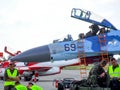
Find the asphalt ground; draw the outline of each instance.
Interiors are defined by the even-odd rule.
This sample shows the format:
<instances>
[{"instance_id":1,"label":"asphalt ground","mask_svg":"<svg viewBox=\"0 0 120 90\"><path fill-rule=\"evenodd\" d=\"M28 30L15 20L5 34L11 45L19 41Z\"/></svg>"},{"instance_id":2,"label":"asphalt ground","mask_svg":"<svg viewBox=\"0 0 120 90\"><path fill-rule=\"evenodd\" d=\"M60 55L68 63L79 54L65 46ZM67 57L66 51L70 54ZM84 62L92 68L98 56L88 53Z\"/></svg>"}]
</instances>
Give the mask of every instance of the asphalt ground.
<instances>
[{"instance_id":1,"label":"asphalt ground","mask_svg":"<svg viewBox=\"0 0 120 90\"><path fill-rule=\"evenodd\" d=\"M39 81L37 82L36 83L36 84L41 86L43 89L44 90L58 90L54 87L53 83L53 80L57 79L61 80L59 79L68 78L75 78L76 80L80 80L80 71L78 70L62 70L60 74L53 75L47 76L43 76L39 77ZM3 85L4 83L1 79L0 84L0 90L3 90ZM24 85L27 85L29 83L27 82L26 82L22 80L21 79L21 83Z\"/></svg>"}]
</instances>

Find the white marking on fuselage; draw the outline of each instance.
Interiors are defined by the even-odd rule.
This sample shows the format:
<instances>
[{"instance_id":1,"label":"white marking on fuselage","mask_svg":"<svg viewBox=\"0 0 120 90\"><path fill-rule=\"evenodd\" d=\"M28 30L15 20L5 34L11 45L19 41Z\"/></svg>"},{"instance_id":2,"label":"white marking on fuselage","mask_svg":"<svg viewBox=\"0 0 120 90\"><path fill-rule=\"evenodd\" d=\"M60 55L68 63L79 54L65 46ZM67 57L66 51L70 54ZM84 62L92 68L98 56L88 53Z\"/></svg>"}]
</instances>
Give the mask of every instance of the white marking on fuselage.
<instances>
[{"instance_id":1,"label":"white marking on fuselage","mask_svg":"<svg viewBox=\"0 0 120 90\"><path fill-rule=\"evenodd\" d=\"M48 62L44 62L35 64L30 66L31 67L60 67L64 66L71 65L79 63L79 60L77 59L74 59L70 60L66 60L68 61L64 60L58 61Z\"/></svg>"},{"instance_id":2,"label":"white marking on fuselage","mask_svg":"<svg viewBox=\"0 0 120 90\"><path fill-rule=\"evenodd\" d=\"M117 41L115 40L111 40L113 41L109 41L108 44L109 45L116 45Z\"/></svg>"}]
</instances>

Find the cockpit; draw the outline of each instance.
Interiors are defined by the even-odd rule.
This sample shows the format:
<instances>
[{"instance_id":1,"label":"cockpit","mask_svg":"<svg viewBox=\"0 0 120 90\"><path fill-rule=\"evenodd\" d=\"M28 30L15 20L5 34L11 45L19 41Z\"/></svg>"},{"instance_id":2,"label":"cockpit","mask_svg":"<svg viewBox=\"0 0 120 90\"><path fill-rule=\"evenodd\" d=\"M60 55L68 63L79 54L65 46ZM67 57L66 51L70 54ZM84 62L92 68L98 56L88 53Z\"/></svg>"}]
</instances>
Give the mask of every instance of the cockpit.
<instances>
[{"instance_id":1,"label":"cockpit","mask_svg":"<svg viewBox=\"0 0 120 90\"><path fill-rule=\"evenodd\" d=\"M73 41L73 39L71 35L72 34L68 34L66 37L59 39L53 40L53 43L64 42L69 41Z\"/></svg>"},{"instance_id":2,"label":"cockpit","mask_svg":"<svg viewBox=\"0 0 120 90\"><path fill-rule=\"evenodd\" d=\"M86 33L87 34L81 33L80 33L78 37L79 37L79 39L85 38L98 35L104 34L110 32L110 28L101 27L97 25L93 24L90 26L89 27L91 30Z\"/></svg>"},{"instance_id":3,"label":"cockpit","mask_svg":"<svg viewBox=\"0 0 120 90\"><path fill-rule=\"evenodd\" d=\"M73 39L71 35L69 34L68 33L67 38L64 38L63 41L72 41Z\"/></svg>"}]
</instances>

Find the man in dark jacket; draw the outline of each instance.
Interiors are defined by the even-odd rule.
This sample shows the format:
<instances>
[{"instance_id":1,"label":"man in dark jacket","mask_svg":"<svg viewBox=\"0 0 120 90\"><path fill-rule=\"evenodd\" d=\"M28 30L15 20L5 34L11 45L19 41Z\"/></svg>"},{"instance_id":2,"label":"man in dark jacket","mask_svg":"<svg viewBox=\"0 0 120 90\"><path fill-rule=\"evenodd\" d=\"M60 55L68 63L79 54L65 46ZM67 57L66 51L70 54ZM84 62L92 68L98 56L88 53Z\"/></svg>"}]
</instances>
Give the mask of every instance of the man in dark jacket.
<instances>
[{"instance_id":1,"label":"man in dark jacket","mask_svg":"<svg viewBox=\"0 0 120 90\"><path fill-rule=\"evenodd\" d=\"M88 79L87 79L89 83L91 83L95 85L97 85L101 87L104 87L108 86L109 82L107 81L109 81L109 77L106 73L103 67L105 67L107 63L107 61L106 60L102 60L99 64L97 64L90 70L89 74Z\"/></svg>"}]
</instances>

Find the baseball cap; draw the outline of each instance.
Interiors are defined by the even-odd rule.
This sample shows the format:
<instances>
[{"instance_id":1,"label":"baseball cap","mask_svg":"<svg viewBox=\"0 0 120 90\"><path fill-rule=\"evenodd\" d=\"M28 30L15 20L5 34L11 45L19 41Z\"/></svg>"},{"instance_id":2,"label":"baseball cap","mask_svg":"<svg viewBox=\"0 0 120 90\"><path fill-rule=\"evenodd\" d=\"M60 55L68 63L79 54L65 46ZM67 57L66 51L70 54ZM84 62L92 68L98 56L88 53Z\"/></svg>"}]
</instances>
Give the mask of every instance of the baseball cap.
<instances>
[{"instance_id":1,"label":"baseball cap","mask_svg":"<svg viewBox=\"0 0 120 90\"><path fill-rule=\"evenodd\" d=\"M14 62L10 62L9 65L14 65L15 67L15 63Z\"/></svg>"}]
</instances>

